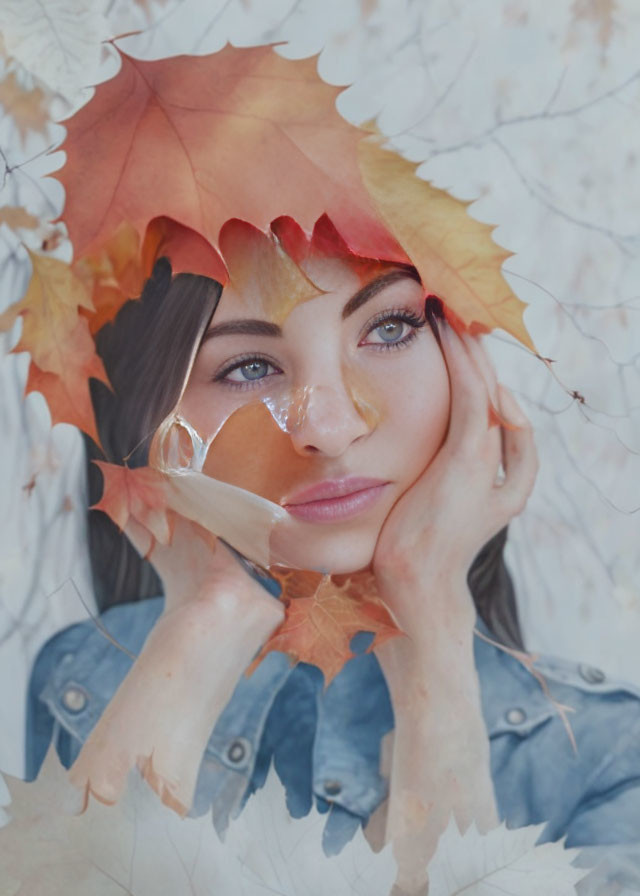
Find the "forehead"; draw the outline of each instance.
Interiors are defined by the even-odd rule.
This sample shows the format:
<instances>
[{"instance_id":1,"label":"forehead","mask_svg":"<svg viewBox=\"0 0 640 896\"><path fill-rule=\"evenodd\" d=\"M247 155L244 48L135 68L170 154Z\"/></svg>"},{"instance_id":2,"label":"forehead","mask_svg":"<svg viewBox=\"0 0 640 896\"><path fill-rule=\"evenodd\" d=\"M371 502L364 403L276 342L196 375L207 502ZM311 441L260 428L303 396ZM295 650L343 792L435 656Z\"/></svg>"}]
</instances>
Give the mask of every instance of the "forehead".
<instances>
[{"instance_id":1,"label":"forehead","mask_svg":"<svg viewBox=\"0 0 640 896\"><path fill-rule=\"evenodd\" d=\"M236 275L224 288L215 315L216 321L251 317L282 324L294 308L313 299L335 299L344 295L346 299L359 288L359 278L349 265L338 259L322 259L320 264L314 265L313 280L305 271L279 272L273 271L273 266L267 266L261 269L254 265L254 270L244 269L241 277Z\"/></svg>"},{"instance_id":2,"label":"forehead","mask_svg":"<svg viewBox=\"0 0 640 896\"><path fill-rule=\"evenodd\" d=\"M358 258L350 259L316 256L305 263L303 271L296 267L296 277L274 277L273 270L244 271L240 284L237 278L224 288L212 323L217 324L231 320L246 319L258 319L282 325L293 311L301 305L309 306L309 310L314 314L341 312L354 296L359 307L358 297L370 285L377 292L392 285L403 293L403 299L421 295L422 289L415 271L387 262Z\"/></svg>"}]
</instances>

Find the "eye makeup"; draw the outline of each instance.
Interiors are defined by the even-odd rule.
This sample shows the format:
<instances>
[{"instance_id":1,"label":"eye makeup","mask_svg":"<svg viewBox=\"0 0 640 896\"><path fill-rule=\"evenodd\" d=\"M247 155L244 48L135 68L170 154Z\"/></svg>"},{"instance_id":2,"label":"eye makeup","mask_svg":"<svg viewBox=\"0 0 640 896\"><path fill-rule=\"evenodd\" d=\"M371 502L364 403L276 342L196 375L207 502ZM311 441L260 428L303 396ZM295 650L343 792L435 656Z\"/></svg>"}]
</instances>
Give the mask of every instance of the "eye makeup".
<instances>
[{"instance_id":1,"label":"eye makeup","mask_svg":"<svg viewBox=\"0 0 640 896\"><path fill-rule=\"evenodd\" d=\"M363 346L386 349L402 347L410 343L417 334L418 330L425 326L426 320L425 315L418 315L414 309L408 308L399 308L382 311L367 322L363 328L357 346ZM391 340L384 340L379 343L363 342L365 338L388 323L400 322L411 328L401 339Z\"/></svg>"},{"instance_id":2,"label":"eye makeup","mask_svg":"<svg viewBox=\"0 0 640 896\"><path fill-rule=\"evenodd\" d=\"M264 355L255 353L249 353L242 356L231 359L217 372L211 378L213 382L222 384L229 387L244 390L247 388L251 389L258 385L264 380L278 374L284 373L276 364L273 360ZM242 381L239 380L235 381L228 379L229 375L245 366L253 365L264 365L268 368L272 368L273 372L260 377L253 378L249 377Z\"/></svg>"},{"instance_id":3,"label":"eye makeup","mask_svg":"<svg viewBox=\"0 0 640 896\"><path fill-rule=\"evenodd\" d=\"M399 308L395 309L387 309L377 314L365 324L358 339L358 347L366 347L384 351L405 347L416 337L417 333L426 323L426 318L410 308ZM254 388L270 377L284 373L274 360L264 354L254 353L246 353L229 361L217 372L211 378L213 382L222 384L226 387L246 391ZM383 340L379 342L365 342L366 337L385 324L399 322L410 328L401 338L394 340ZM272 370L261 375L249 376L244 380L230 380L229 376L235 371L251 365L261 366Z\"/></svg>"}]
</instances>

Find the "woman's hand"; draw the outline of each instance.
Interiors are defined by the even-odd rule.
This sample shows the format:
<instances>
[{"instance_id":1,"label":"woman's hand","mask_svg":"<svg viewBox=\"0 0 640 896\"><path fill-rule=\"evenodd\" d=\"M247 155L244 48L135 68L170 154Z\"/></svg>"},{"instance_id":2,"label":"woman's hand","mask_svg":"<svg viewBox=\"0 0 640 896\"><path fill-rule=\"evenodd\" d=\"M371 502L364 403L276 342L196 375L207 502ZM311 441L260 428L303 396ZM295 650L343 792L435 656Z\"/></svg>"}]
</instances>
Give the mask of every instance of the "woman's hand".
<instances>
[{"instance_id":1,"label":"woman's hand","mask_svg":"<svg viewBox=\"0 0 640 896\"><path fill-rule=\"evenodd\" d=\"M105 803L113 803L120 797L130 769L136 766L165 803L182 815L187 814L193 798L199 766L213 727L254 654L283 618L283 606L250 577L225 545L188 520L177 519L170 547L156 546L150 555L166 589L165 607L134 664L91 733L69 773L71 782ZM128 524L127 534L141 553L147 553L152 543L148 532L137 523Z\"/></svg>"},{"instance_id":2,"label":"woman's hand","mask_svg":"<svg viewBox=\"0 0 640 896\"><path fill-rule=\"evenodd\" d=\"M415 626L432 625L438 599L437 591L432 591L423 602L415 601L416 593L422 593L427 583L447 585L464 585L472 561L485 543L523 509L533 486L538 467L532 427L505 386L497 384L492 366L478 339L465 334L461 339L446 323L440 329L444 356L449 373L451 392L451 411L448 432L440 450L424 472L392 509L380 533L373 561L373 568L381 595L406 632L415 632ZM502 416L514 424L514 429L489 425L489 397ZM495 484L501 461L506 474L503 484ZM467 621L472 624L475 614L471 603L467 608Z\"/></svg>"},{"instance_id":3,"label":"woman's hand","mask_svg":"<svg viewBox=\"0 0 640 896\"><path fill-rule=\"evenodd\" d=\"M399 870L396 893L424 893L426 867L452 812L461 831L474 821L482 832L499 823L490 770L489 742L482 714L479 684L474 662L473 639L476 611L467 584L468 569L481 547L524 507L537 473L537 459L531 427L506 389L498 387L492 368L477 339L466 336L460 338L445 325L441 330L444 356L451 383L451 413L447 436L431 464L391 510L379 537L372 566L381 596L409 637L388 641L376 651L390 691L396 721L386 819L386 839L392 840ZM489 396L502 417L512 422L505 427L489 426ZM495 484L502 461L506 475L502 485Z\"/></svg>"}]
</instances>

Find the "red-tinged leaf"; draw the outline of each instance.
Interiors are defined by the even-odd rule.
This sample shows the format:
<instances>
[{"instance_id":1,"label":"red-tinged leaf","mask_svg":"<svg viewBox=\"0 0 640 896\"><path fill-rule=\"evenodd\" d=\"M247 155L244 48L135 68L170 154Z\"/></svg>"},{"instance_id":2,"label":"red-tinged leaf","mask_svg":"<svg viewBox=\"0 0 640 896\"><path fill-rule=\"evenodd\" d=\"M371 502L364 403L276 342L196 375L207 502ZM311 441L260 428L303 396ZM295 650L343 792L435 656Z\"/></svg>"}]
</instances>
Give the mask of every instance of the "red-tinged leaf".
<instances>
[{"instance_id":1,"label":"red-tinged leaf","mask_svg":"<svg viewBox=\"0 0 640 896\"><path fill-rule=\"evenodd\" d=\"M284 621L271 636L247 671L250 675L266 654L273 650L286 652L294 662L306 662L317 666L323 673L326 688L353 655L349 644L356 633L364 631L374 633L374 638L368 649L368 653L391 638L402 635L386 607L377 595L373 575L361 574L352 577L324 576L316 572L290 570L283 572L276 569L272 573L281 581L283 589L281 597L286 606Z\"/></svg>"},{"instance_id":2,"label":"red-tinged leaf","mask_svg":"<svg viewBox=\"0 0 640 896\"><path fill-rule=\"evenodd\" d=\"M322 290L318 289L303 272L296 262L284 251L272 234L268 235L246 222L234 219L225 223L220 234L220 245L228 269L230 282L226 290L241 296L249 308L253 307L254 316L281 324L295 306L323 294Z\"/></svg>"},{"instance_id":3,"label":"red-tinged leaf","mask_svg":"<svg viewBox=\"0 0 640 896\"><path fill-rule=\"evenodd\" d=\"M392 262L368 258L352 250L342 237L331 220L327 215L323 215L317 221L309 237L292 218L284 216L273 222L271 229L280 242L284 250L295 262L308 278L319 287L323 284L327 258L334 258L346 264L351 272L357 276L362 286L393 267ZM326 287L330 289L331 279Z\"/></svg>"},{"instance_id":4,"label":"red-tinged leaf","mask_svg":"<svg viewBox=\"0 0 640 896\"><path fill-rule=\"evenodd\" d=\"M125 529L130 518L147 529L155 541L162 545L167 545L171 542L172 529L165 491L165 478L162 473L149 467L131 468L95 460L103 475L104 488L101 500L92 507L107 514L121 530Z\"/></svg>"},{"instance_id":5,"label":"red-tinged leaf","mask_svg":"<svg viewBox=\"0 0 640 896\"><path fill-rule=\"evenodd\" d=\"M173 272L195 272L213 279L221 283L226 282L227 274L225 266L217 253L213 253L207 240L196 231L165 216L152 219L146 229L142 250L142 268L148 277L156 260L161 257L168 257L172 264Z\"/></svg>"}]
</instances>

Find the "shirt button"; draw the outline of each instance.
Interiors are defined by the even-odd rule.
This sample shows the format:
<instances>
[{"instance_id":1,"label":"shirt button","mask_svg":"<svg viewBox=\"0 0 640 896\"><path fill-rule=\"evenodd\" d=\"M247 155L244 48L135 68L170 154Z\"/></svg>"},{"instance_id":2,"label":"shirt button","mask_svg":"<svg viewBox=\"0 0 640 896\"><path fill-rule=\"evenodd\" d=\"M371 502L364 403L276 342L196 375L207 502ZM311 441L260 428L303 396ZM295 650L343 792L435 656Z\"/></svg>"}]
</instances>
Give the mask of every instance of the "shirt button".
<instances>
[{"instance_id":1,"label":"shirt button","mask_svg":"<svg viewBox=\"0 0 640 896\"><path fill-rule=\"evenodd\" d=\"M605 674L601 669L585 664L579 664L579 672L582 678L589 684L601 684L605 679Z\"/></svg>"},{"instance_id":2,"label":"shirt button","mask_svg":"<svg viewBox=\"0 0 640 896\"><path fill-rule=\"evenodd\" d=\"M329 796L337 796L342 790L342 784L340 781L333 779L326 779L323 784L323 788L325 793Z\"/></svg>"},{"instance_id":3,"label":"shirt button","mask_svg":"<svg viewBox=\"0 0 640 896\"><path fill-rule=\"evenodd\" d=\"M508 723L512 725L519 725L523 723L527 718L526 713L522 708L517 707L511 709L506 712L505 717Z\"/></svg>"},{"instance_id":4,"label":"shirt button","mask_svg":"<svg viewBox=\"0 0 640 896\"><path fill-rule=\"evenodd\" d=\"M248 742L241 738L235 738L229 745L226 752L227 759L234 764L238 764L242 762L248 754L249 750Z\"/></svg>"},{"instance_id":5,"label":"shirt button","mask_svg":"<svg viewBox=\"0 0 640 896\"><path fill-rule=\"evenodd\" d=\"M62 694L61 700L64 707L71 713L78 713L85 709L88 701L87 694L80 688L76 686L68 686Z\"/></svg>"}]
</instances>

